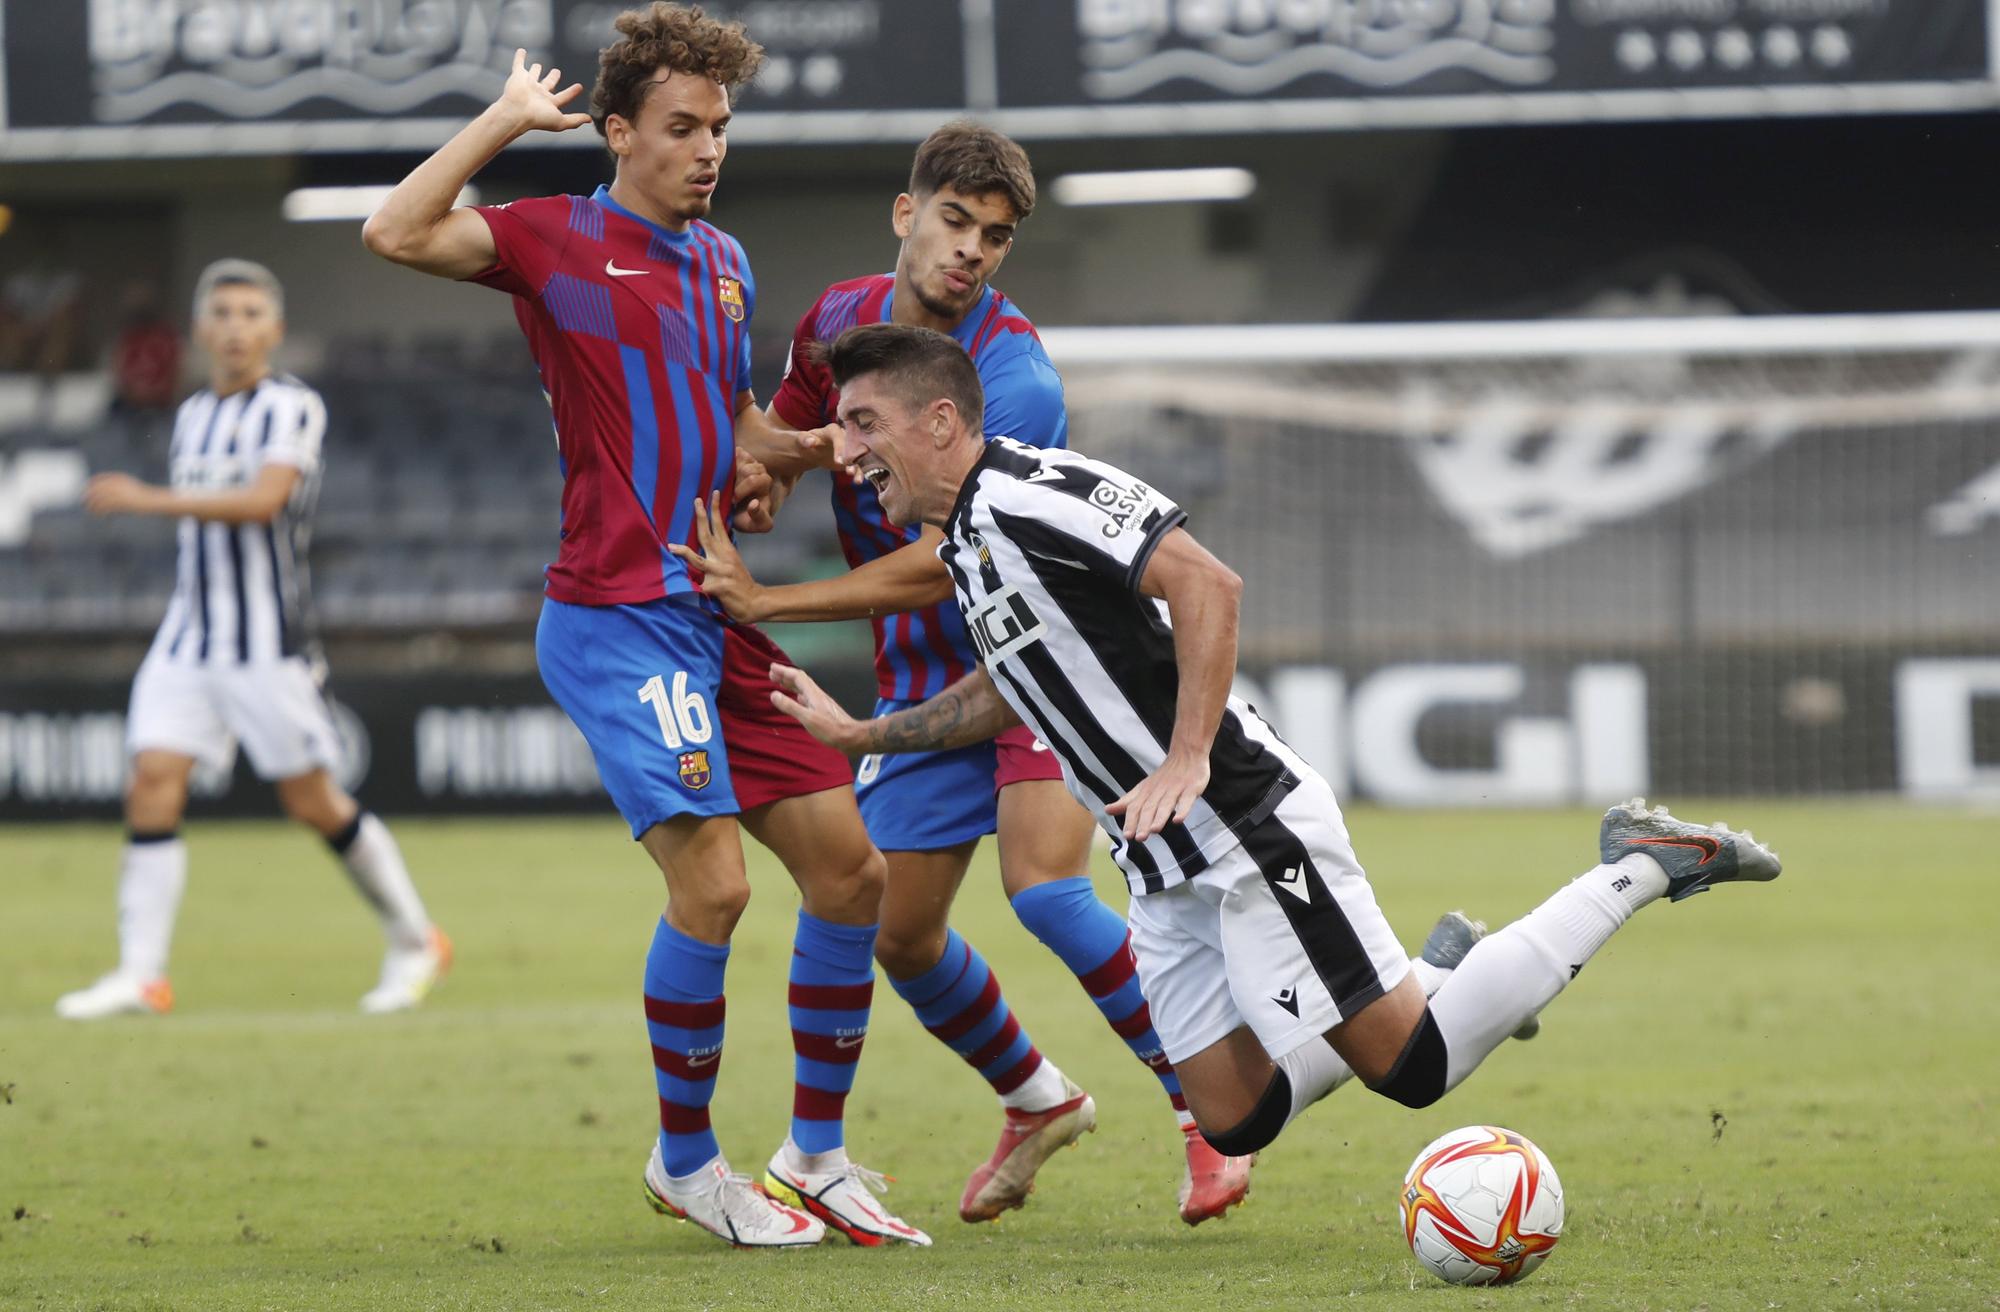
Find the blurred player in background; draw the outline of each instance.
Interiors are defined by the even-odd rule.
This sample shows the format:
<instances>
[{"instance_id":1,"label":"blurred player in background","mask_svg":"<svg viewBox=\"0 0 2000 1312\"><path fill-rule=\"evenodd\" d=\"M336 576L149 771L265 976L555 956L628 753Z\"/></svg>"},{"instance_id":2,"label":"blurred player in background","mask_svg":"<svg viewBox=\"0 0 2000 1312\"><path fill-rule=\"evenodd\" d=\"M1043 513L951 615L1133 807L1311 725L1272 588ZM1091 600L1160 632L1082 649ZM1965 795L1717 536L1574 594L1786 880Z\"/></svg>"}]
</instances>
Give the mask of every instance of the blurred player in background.
<instances>
[{"instance_id":1,"label":"blurred player in background","mask_svg":"<svg viewBox=\"0 0 2000 1312\"><path fill-rule=\"evenodd\" d=\"M428 274L478 282L511 294L552 406L564 476L561 541L537 635L538 664L549 691L584 734L611 797L666 879L669 898L646 960L645 994L661 1126L643 1177L653 1206L744 1247L812 1245L830 1224L860 1245L930 1240L881 1208L883 1177L848 1160L842 1118L871 1013L873 947L885 865L860 823L848 763L773 709L768 670L781 653L757 630L731 625L668 548L691 540L697 498L729 500L739 451L787 477L830 455L830 439L772 426L751 391L749 329L756 289L741 245L705 221L724 157L732 91L754 76L763 54L741 28L679 5L656 3L616 19L621 39L602 52L589 115L564 110L582 90L518 56L501 98L398 185L363 231L372 251ZM750 895L737 817L786 864L803 894L789 976L795 1063L791 1131L767 1168L796 1209L730 1171L711 1126L709 1108L722 1049L728 943ZM592 195L529 198L501 207L453 208L458 191L500 150L531 130L566 131L594 121L615 161L615 180Z\"/></svg>"},{"instance_id":2,"label":"blurred player in background","mask_svg":"<svg viewBox=\"0 0 2000 1312\"><path fill-rule=\"evenodd\" d=\"M961 1219L984 1222L1023 1205L1044 1161L1095 1127L1095 1102L1041 1054L1012 1012L983 956L947 924L949 911L980 837L997 832L1003 887L1021 921L1070 969L1117 1033L1159 1078L1183 1133L1187 1165L1177 1205L1190 1225L1220 1214L1247 1194L1251 1161L1223 1159L1199 1136L1156 1033L1136 975L1124 918L1096 897L1088 873L1094 822L1067 794L1056 757L1018 725L994 739L948 752L867 757L856 775L862 816L889 865L875 958L922 1023L984 1076L1002 1102L1004 1121L999 1144L966 1183L960 1202ZM949 333L972 356L985 388L985 429L1043 448L1066 445L1067 425L1061 382L1028 320L991 283L1037 200L1029 157L1012 139L976 123L952 122L932 133L917 150L907 191L895 199L891 225L902 244L894 272L835 283L797 325L787 372L770 406L772 417L799 428L834 422L840 398L814 348L854 325L894 321ZM975 669L977 656L955 607L934 528L892 526L867 484L835 474L832 491L837 529L852 572L842 577L764 589L755 583L717 528L703 589L745 622L871 619L881 716L917 704Z\"/></svg>"},{"instance_id":3,"label":"blurred player in background","mask_svg":"<svg viewBox=\"0 0 2000 1312\"><path fill-rule=\"evenodd\" d=\"M831 350L849 451L896 523L923 522L944 529L943 558L982 659L978 671L919 706L856 723L796 669L773 672L792 692L779 700L826 741L850 751L934 751L1026 722L1062 757L1069 786L1109 834L1133 895L1130 918L1145 988L1204 1135L1226 1154L1264 1148L1306 1107L1356 1075L1375 1092L1412 1108L1428 1107L1465 1079L1509 1035L1548 1004L1637 911L1664 896L1678 901L1726 881L1776 879L1778 858L1744 833L1684 823L1639 801L1610 809L1599 828L1599 862L1519 920L1480 940L1437 982L1407 962L1353 852L1333 790L1232 692L1242 581L1187 533L1177 504L1121 469L980 434L980 380L958 346L938 333L882 324L849 330Z\"/></svg>"},{"instance_id":4,"label":"blurred player in background","mask_svg":"<svg viewBox=\"0 0 2000 1312\"><path fill-rule=\"evenodd\" d=\"M124 812L129 831L119 890L120 966L93 985L58 1000L57 1014L72 1019L169 1011L168 951L186 878L187 855L179 830L196 762L227 770L240 740L258 776L273 781L284 812L323 835L381 921L388 943L378 985L361 999L362 1010L376 1014L414 1007L451 964L451 943L429 920L391 833L334 781L342 749L320 689L322 667L313 630L305 555L317 493L326 414L320 396L293 376L273 373L271 359L283 336L283 289L268 269L242 259L212 263L200 276L194 300L194 336L210 361L210 385L180 405L171 442L171 487L152 486L121 473L98 474L85 489L92 513L178 517L177 583L167 614L132 687L127 733L131 767Z\"/></svg>"}]
</instances>

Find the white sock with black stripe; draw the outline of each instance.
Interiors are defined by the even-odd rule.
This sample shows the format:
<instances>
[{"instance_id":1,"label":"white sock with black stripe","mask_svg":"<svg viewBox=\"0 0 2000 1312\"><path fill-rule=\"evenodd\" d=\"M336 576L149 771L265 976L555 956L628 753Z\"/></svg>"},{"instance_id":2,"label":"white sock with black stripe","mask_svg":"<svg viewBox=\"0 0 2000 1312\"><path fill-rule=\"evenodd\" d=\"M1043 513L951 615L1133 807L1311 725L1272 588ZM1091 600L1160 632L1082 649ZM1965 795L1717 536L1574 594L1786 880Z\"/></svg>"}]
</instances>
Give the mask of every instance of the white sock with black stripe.
<instances>
[{"instance_id":1,"label":"white sock with black stripe","mask_svg":"<svg viewBox=\"0 0 2000 1312\"><path fill-rule=\"evenodd\" d=\"M120 973L146 983L166 977L170 946L186 880L186 848L176 829L161 833L130 833L122 858L118 902L119 915Z\"/></svg>"},{"instance_id":2,"label":"white sock with black stripe","mask_svg":"<svg viewBox=\"0 0 2000 1312\"><path fill-rule=\"evenodd\" d=\"M393 946L414 950L428 945L432 923L405 865L398 846L385 825L373 813L361 811L345 829L327 839L363 897L378 911L386 937Z\"/></svg>"},{"instance_id":3,"label":"white sock with black stripe","mask_svg":"<svg viewBox=\"0 0 2000 1312\"><path fill-rule=\"evenodd\" d=\"M1430 1009L1445 1040L1449 1057L1445 1088L1455 1087L1520 1025L1547 1005L1636 910L1666 893L1667 878L1656 862L1642 854L1631 854L1614 865L1600 865L1573 880L1525 916L1477 942L1431 1001Z\"/></svg>"}]
</instances>

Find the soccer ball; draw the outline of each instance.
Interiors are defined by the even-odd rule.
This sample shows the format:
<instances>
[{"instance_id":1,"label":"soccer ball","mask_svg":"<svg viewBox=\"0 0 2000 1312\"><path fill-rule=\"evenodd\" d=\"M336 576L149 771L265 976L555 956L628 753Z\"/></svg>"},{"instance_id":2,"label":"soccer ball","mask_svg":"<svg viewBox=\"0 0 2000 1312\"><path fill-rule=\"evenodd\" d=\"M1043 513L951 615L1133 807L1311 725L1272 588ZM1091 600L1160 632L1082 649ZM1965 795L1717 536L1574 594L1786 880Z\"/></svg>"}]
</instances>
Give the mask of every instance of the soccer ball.
<instances>
[{"instance_id":1,"label":"soccer ball","mask_svg":"<svg viewBox=\"0 0 2000 1312\"><path fill-rule=\"evenodd\" d=\"M1550 1160L1534 1144L1516 1132L1492 1126L1468 1126L1440 1136L1421 1151L1407 1173L1401 1197L1402 1226L1411 1251L1424 1266L1446 1282L1461 1285L1507 1284L1525 1278L1545 1260L1560 1236L1565 1212L1561 1186Z\"/></svg>"}]
</instances>

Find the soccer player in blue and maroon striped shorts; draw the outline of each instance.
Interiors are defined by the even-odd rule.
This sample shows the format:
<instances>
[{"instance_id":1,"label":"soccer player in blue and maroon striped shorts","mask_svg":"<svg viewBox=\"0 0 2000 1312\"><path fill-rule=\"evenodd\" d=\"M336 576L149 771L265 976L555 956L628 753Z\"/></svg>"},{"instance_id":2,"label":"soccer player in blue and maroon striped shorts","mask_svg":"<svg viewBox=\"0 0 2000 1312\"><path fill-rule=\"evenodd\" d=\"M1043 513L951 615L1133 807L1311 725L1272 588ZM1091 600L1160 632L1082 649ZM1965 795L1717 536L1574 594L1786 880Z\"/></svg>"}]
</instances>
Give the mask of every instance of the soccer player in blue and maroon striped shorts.
<instances>
[{"instance_id":1,"label":"soccer player in blue and maroon striped shorts","mask_svg":"<svg viewBox=\"0 0 2000 1312\"><path fill-rule=\"evenodd\" d=\"M732 93L755 73L763 54L741 28L685 6L657 2L617 18L618 40L602 53L589 115L564 109L581 92L518 54L501 98L397 186L363 232L375 253L428 274L480 283L510 294L552 407L564 480L559 558L550 566L536 652L546 686L584 733L610 795L666 879L669 897L646 960L645 991L661 1126L644 1178L654 1206L745 1247L817 1243L829 1224L860 1244L930 1241L881 1207L882 1177L847 1160L841 1117L868 1024L873 985L872 954L885 865L860 822L846 759L818 745L770 705L769 667L782 655L759 631L729 623L669 549L693 539L692 506L701 498L747 526L768 505L732 507L741 452L746 493L764 473L795 474L831 453L827 437L782 429L764 418L751 388L749 331L757 289L741 245L705 220L725 152ZM724 974L731 934L749 896L738 821L784 861L803 893L790 975L796 1074L791 1132L768 1168L790 1206L728 1169L708 1117L724 1035ZM566 131L594 121L615 161L615 180L589 196L536 197L497 207L453 208L458 191L501 149L532 130Z\"/></svg>"}]
</instances>

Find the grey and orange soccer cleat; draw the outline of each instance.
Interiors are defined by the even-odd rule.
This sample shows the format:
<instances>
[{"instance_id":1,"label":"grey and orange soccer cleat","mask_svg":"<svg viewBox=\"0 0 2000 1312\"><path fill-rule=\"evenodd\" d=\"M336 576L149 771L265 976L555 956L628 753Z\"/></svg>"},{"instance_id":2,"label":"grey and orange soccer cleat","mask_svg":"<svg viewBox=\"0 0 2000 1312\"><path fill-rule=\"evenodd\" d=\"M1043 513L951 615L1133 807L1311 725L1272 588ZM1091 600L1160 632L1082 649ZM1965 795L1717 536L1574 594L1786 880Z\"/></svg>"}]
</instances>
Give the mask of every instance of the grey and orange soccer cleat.
<instances>
[{"instance_id":1,"label":"grey and orange soccer cleat","mask_svg":"<svg viewBox=\"0 0 2000 1312\"><path fill-rule=\"evenodd\" d=\"M1675 819L1665 807L1648 808L1643 798L1636 798L1607 810L1600 828L1600 857L1605 864L1613 864L1627 855L1642 853L1654 859L1668 877L1668 898L1677 902L1723 882L1746 881L1768 882L1777 878L1783 869L1777 854L1753 838L1747 831L1738 833L1721 824L1699 825Z\"/></svg>"}]
</instances>

